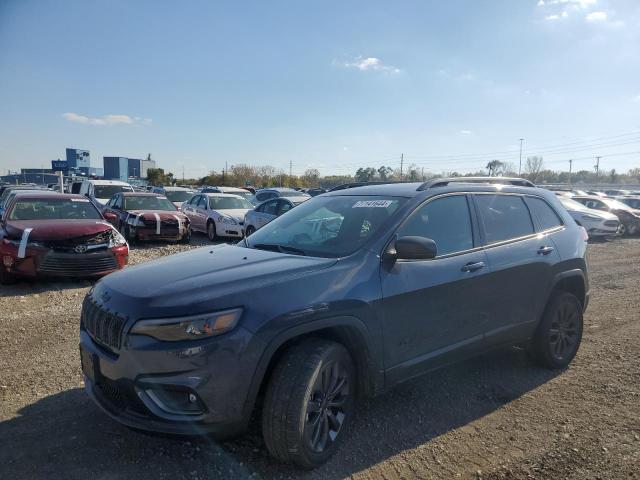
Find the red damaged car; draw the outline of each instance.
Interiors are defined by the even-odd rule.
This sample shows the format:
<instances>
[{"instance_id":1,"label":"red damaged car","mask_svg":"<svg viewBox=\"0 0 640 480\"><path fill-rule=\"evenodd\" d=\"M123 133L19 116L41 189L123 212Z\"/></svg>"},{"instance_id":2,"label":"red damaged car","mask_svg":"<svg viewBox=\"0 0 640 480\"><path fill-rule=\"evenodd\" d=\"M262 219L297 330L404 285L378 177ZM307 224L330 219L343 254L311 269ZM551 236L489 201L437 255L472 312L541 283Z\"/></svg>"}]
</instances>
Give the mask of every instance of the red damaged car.
<instances>
[{"instance_id":1,"label":"red damaged car","mask_svg":"<svg viewBox=\"0 0 640 480\"><path fill-rule=\"evenodd\" d=\"M20 277L52 276L96 278L122 268L127 264L129 249L125 238L105 220L99 210L84 196L63 194L55 195L46 195L36 193L17 196L4 212L0 222L0 283L10 283Z\"/></svg>"},{"instance_id":2,"label":"red damaged car","mask_svg":"<svg viewBox=\"0 0 640 480\"><path fill-rule=\"evenodd\" d=\"M103 212L106 219L114 225L125 237L131 243L144 240L173 240L182 243L190 243L191 231L189 218L177 209L173 203L166 197L155 193L123 192L114 195L104 207Z\"/></svg>"}]
</instances>

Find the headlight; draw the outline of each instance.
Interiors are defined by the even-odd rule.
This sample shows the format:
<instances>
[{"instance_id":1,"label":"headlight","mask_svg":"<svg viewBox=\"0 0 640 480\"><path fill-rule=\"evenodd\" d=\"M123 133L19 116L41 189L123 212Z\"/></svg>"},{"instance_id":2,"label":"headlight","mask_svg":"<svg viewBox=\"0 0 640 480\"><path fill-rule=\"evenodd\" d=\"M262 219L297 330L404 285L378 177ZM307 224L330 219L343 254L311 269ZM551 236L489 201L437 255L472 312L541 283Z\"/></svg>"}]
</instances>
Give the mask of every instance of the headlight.
<instances>
[{"instance_id":1,"label":"headlight","mask_svg":"<svg viewBox=\"0 0 640 480\"><path fill-rule=\"evenodd\" d=\"M219 222L224 224L233 225L237 225L237 224L236 220L230 217L222 216L221 215L218 219Z\"/></svg>"},{"instance_id":2,"label":"headlight","mask_svg":"<svg viewBox=\"0 0 640 480\"><path fill-rule=\"evenodd\" d=\"M144 227L144 221L139 217L129 217L127 221L129 224L135 227Z\"/></svg>"},{"instance_id":3,"label":"headlight","mask_svg":"<svg viewBox=\"0 0 640 480\"><path fill-rule=\"evenodd\" d=\"M146 335L164 341L173 341L192 340L213 337L227 332L235 328L241 316L242 312L242 308L237 308L219 312L192 316L168 319L158 319L142 320L135 323L130 332L133 334Z\"/></svg>"},{"instance_id":4,"label":"headlight","mask_svg":"<svg viewBox=\"0 0 640 480\"><path fill-rule=\"evenodd\" d=\"M586 220L602 220L602 218L598 216L590 214L581 214L581 217Z\"/></svg>"},{"instance_id":5,"label":"headlight","mask_svg":"<svg viewBox=\"0 0 640 480\"><path fill-rule=\"evenodd\" d=\"M111 236L108 244L108 248L112 248L118 246L126 245L126 240L118 231L114 229Z\"/></svg>"}]
</instances>

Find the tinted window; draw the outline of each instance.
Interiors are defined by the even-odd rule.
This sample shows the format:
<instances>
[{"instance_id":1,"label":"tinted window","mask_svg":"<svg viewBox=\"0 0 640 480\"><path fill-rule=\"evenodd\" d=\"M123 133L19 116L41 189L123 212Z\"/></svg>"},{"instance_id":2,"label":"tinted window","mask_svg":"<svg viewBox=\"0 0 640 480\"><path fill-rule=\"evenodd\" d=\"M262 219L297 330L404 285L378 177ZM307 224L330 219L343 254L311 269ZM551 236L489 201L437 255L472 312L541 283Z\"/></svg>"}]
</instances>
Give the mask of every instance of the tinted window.
<instances>
[{"instance_id":1,"label":"tinted window","mask_svg":"<svg viewBox=\"0 0 640 480\"><path fill-rule=\"evenodd\" d=\"M563 225L560 219L553 209L548 205L546 201L537 198L527 197L526 201L530 209L532 214L536 216L540 224L542 230L545 230L557 227Z\"/></svg>"},{"instance_id":2,"label":"tinted window","mask_svg":"<svg viewBox=\"0 0 640 480\"><path fill-rule=\"evenodd\" d=\"M251 209L252 205L247 201L243 198L229 197L210 197L209 202L210 208L214 210L237 209Z\"/></svg>"},{"instance_id":3,"label":"tinted window","mask_svg":"<svg viewBox=\"0 0 640 480\"><path fill-rule=\"evenodd\" d=\"M418 209L398 231L398 236L419 236L429 238L437 242L438 256L466 250L473 248L473 238L471 220L467 201L465 196L457 195L435 200Z\"/></svg>"},{"instance_id":4,"label":"tinted window","mask_svg":"<svg viewBox=\"0 0 640 480\"><path fill-rule=\"evenodd\" d=\"M207 205L207 197L205 196L201 196L199 199L197 206L197 208L205 209L206 211Z\"/></svg>"},{"instance_id":5,"label":"tinted window","mask_svg":"<svg viewBox=\"0 0 640 480\"><path fill-rule=\"evenodd\" d=\"M267 214L276 216L277 212L277 200L273 200L266 203L263 207L262 211Z\"/></svg>"},{"instance_id":6,"label":"tinted window","mask_svg":"<svg viewBox=\"0 0 640 480\"><path fill-rule=\"evenodd\" d=\"M125 210L152 210L175 211L176 207L165 197L157 196L129 196L125 198L124 205Z\"/></svg>"},{"instance_id":7,"label":"tinted window","mask_svg":"<svg viewBox=\"0 0 640 480\"><path fill-rule=\"evenodd\" d=\"M524 236L534 233L532 221L528 210L522 198L518 196L508 195L476 195L475 197L481 212L487 243L493 243Z\"/></svg>"},{"instance_id":8,"label":"tinted window","mask_svg":"<svg viewBox=\"0 0 640 480\"><path fill-rule=\"evenodd\" d=\"M112 185L94 185L94 196L97 198L110 198L117 193L122 192L129 192L133 191L132 187L128 186Z\"/></svg>"},{"instance_id":9,"label":"tinted window","mask_svg":"<svg viewBox=\"0 0 640 480\"><path fill-rule=\"evenodd\" d=\"M280 200L279 203L278 211L278 215L281 215L286 212L290 210L293 206L290 202L282 200Z\"/></svg>"},{"instance_id":10,"label":"tinted window","mask_svg":"<svg viewBox=\"0 0 640 480\"><path fill-rule=\"evenodd\" d=\"M95 207L86 199L44 199L21 200L18 198L9 216L9 220L59 220L82 219L94 219L99 220L103 218Z\"/></svg>"},{"instance_id":11,"label":"tinted window","mask_svg":"<svg viewBox=\"0 0 640 480\"><path fill-rule=\"evenodd\" d=\"M113 205L121 209L122 207L122 197L120 194L113 199Z\"/></svg>"}]
</instances>

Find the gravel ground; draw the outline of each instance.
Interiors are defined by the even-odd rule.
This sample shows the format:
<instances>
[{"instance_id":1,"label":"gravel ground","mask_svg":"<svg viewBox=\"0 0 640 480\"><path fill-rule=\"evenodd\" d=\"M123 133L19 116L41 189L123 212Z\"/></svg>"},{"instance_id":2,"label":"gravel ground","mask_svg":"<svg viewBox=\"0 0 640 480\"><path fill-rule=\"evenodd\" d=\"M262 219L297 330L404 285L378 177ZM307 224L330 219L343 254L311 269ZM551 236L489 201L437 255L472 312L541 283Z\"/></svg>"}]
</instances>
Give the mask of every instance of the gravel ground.
<instances>
[{"instance_id":1,"label":"gravel ground","mask_svg":"<svg viewBox=\"0 0 640 480\"><path fill-rule=\"evenodd\" d=\"M217 478L368 478L607 479L640 478L640 253L640 239L625 239L590 245L592 300L585 318L585 330L582 348L569 370L554 373L534 366L523 351L512 349L492 353L410 382L363 405L342 449L328 464L312 472L301 472L272 461L265 452L257 426L240 439L220 444L206 439L180 439L142 434L128 430L106 417L88 398L82 389L77 335L80 306L90 282L42 281L0 288L0 478L192 479ZM191 246L153 244L131 250L131 265L210 243L204 237L196 236Z\"/></svg>"}]
</instances>

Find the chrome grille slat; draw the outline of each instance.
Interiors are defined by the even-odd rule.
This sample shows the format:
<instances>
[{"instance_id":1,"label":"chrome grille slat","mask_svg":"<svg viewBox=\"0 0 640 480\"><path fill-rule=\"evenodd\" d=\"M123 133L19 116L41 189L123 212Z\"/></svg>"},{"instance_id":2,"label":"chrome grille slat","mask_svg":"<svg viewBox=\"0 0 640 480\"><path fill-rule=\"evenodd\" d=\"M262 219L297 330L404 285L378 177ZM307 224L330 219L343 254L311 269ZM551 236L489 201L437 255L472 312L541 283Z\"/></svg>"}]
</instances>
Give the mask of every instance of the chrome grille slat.
<instances>
[{"instance_id":1,"label":"chrome grille slat","mask_svg":"<svg viewBox=\"0 0 640 480\"><path fill-rule=\"evenodd\" d=\"M83 304L81 319L85 329L94 340L99 344L111 350L119 350L122 343L122 334L127 319L112 312L108 311L89 298L86 298Z\"/></svg>"}]
</instances>

